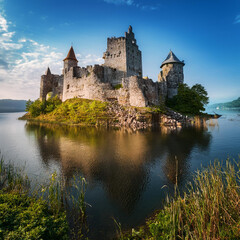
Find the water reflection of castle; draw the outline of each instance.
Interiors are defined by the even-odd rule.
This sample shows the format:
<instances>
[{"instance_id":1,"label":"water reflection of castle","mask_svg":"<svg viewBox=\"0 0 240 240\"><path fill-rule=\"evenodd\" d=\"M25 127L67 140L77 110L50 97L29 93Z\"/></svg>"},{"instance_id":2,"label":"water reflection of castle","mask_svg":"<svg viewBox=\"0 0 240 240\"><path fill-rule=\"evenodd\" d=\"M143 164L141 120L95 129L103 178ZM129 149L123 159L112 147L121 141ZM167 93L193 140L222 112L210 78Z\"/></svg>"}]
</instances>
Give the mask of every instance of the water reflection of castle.
<instances>
[{"instance_id":1,"label":"water reflection of castle","mask_svg":"<svg viewBox=\"0 0 240 240\"><path fill-rule=\"evenodd\" d=\"M30 134L34 134L39 148L39 151L45 164L53 160L61 162L62 169L65 176L70 179L73 173L79 172L85 176L89 182L100 182L104 187L112 199L120 206L127 211L131 211L141 195L146 185L149 174L149 166L154 163L159 159L165 160L163 170L169 183L175 183L176 169L176 163L175 156L178 160L178 178L180 182L183 176L188 175L188 157L195 146L204 150L208 148L210 141L212 135L203 129L183 129L178 132L172 132L169 134L165 134L157 132L146 132L128 133L121 130L117 131L98 130L94 128L82 129L74 127L46 125L26 124L26 131Z\"/></svg>"}]
</instances>

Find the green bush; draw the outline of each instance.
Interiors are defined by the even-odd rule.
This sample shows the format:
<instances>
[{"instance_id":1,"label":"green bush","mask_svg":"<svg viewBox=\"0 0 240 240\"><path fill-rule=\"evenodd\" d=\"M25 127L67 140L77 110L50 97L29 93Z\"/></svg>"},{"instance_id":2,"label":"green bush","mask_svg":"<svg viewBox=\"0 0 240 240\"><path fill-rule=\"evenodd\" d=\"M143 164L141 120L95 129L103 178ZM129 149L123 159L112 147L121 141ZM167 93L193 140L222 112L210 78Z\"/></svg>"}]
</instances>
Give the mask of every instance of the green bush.
<instances>
[{"instance_id":1,"label":"green bush","mask_svg":"<svg viewBox=\"0 0 240 240\"><path fill-rule=\"evenodd\" d=\"M178 90L178 94L171 99L166 100L166 105L171 108L181 113L186 114L190 114L197 115L202 113L200 112L205 110L204 105L208 104L208 100L209 100L207 91L205 89L202 85L198 84L196 84L191 88L186 84L180 84Z\"/></svg>"},{"instance_id":2,"label":"green bush","mask_svg":"<svg viewBox=\"0 0 240 240\"><path fill-rule=\"evenodd\" d=\"M56 216L49 210L46 202L42 200L36 200L35 198L29 197L23 194L22 195L14 193L4 193L0 192L0 239L11 239L13 240L20 239L68 239L68 231L69 231L65 213L60 211Z\"/></svg>"},{"instance_id":3,"label":"green bush","mask_svg":"<svg viewBox=\"0 0 240 240\"><path fill-rule=\"evenodd\" d=\"M26 106L26 111L28 111L32 117L36 117L42 114L48 113L53 111L57 106L61 104L61 100L57 97L59 96L55 96L55 97L49 99L45 101L40 101L38 98L37 100L33 102L29 100L27 101Z\"/></svg>"},{"instance_id":4,"label":"green bush","mask_svg":"<svg viewBox=\"0 0 240 240\"><path fill-rule=\"evenodd\" d=\"M123 87L122 84L118 84L114 86L114 89L117 90Z\"/></svg>"}]
</instances>

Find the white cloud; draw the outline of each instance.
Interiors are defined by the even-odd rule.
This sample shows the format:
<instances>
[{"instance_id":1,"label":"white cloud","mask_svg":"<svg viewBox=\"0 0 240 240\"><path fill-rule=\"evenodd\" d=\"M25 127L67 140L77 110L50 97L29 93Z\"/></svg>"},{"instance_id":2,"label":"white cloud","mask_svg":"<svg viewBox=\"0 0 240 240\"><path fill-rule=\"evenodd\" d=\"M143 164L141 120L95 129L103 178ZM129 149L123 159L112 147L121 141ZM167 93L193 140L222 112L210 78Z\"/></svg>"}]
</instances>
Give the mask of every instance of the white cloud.
<instances>
[{"instance_id":1,"label":"white cloud","mask_svg":"<svg viewBox=\"0 0 240 240\"><path fill-rule=\"evenodd\" d=\"M102 57L97 56L93 54L89 54L85 56L78 54L75 56L77 57L79 62L79 66L85 67L85 66L89 65L100 64L98 65L103 64L103 60Z\"/></svg>"},{"instance_id":2,"label":"white cloud","mask_svg":"<svg viewBox=\"0 0 240 240\"><path fill-rule=\"evenodd\" d=\"M45 46L34 41L34 42L28 40L24 43L28 48L22 47L25 49L30 49L29 53L24 51L17 55L17 57L13 61L9 63L10 67L0 69L0 82L1 86L0 91L0 98L4 98L29 99L27 98L35 99L39 97L40 77L45 71L48 66L50 67L53 73L61 74L62 61L63 57L62 53L58 53L51 50L49 46ZM13 55L18 53L11 52L12 56Z\"/></svg>"},{"instance_id":3,"label":"white cloud","mask_svg":"<svg viewBox=\"0 0 240 240\"><path fill-rule=\"evenodd\" d=\"M118 5L126 4L127 5L133 5L134 3L134 1L132 0L104 0L104 2L110 3Z\"/></svg>"},{"instance_id":4,"label":"white cloud","mask_svg":"<svg viewBox=\"0 0 240 240\"><path fill-rule=\"evenodd\" d=\"M21 39L19 39L18 42L22 43L27 41L27 39L23 38Z\"/></svg>"},{"instance_id":5,"label":"white cloud","mask_svg":"<svg viewBox=\"0 0 240 240\"><path fill-rule=\"evenodd\" d=\"M38 97L39 93L40 76L44 73L47 67L50 66L52 70L60 74L62 65L62 61L63 57L62 53L58 53L52 49L48 46L41 44L34 40L25 38L17 39L14 31L7 30L12 26L3 15L0 15L0 53L1 57L0 62L0 98L24 98L22 99L30 98L34 99Z\"/></svg>"},{"instance_id":6,"label":"white cloud","mask_svg":"<svg viewBox=\"0 0 240 240\"><path fill-rule=\"evenodd\" d=\"M6 20L0 13L0 31L8 31L8 25Z\"/></svg>"},{"instance_id":7,"label":"white cloud","mask_svg":"<svg viewBox=\"0 0 240 240\"><path fill-rule=\"evenodd\" d=\"M237 15L234 22L235 24L240 23L240 14L238 15Z\"/></svg>"},{"instance_id":8,"label":"white cloud","mask_svg":"<svg viewBox=\"0 0 240 240\"><path fill-rule=\"evenodd\" d=\"M40 78L42 74L44 74L48 66L49 66L53 74L61 74L64 56L63 53L59 52L54 48L40 43L32 39L23 38L17 39L16 37L17 33L7 30L13 26L0 14L1 23L0 21L0 87L0 99L6 98L21 99L36 99L39 97L40 85ZM90 54L86 56L76 54L79 61L79 66L84 66L92 64L102 64L102 58Z\"/></svg>"},{"instance_id":9,"label":"white cloud","mask_svg":"<svg viewBox=\"0 0 240 240\"><path fill-rule=\"evenodd\" d=\"M17 50L22 48L22 44L16 43L13 42L13 38L15 34L15 32L12 32L8 31L9 25L6 19L3 15L0 14L0 50L8 50L15 49ZM2 54L5 52L1 51L0 53Z\"/></svg>"}]
</instances>

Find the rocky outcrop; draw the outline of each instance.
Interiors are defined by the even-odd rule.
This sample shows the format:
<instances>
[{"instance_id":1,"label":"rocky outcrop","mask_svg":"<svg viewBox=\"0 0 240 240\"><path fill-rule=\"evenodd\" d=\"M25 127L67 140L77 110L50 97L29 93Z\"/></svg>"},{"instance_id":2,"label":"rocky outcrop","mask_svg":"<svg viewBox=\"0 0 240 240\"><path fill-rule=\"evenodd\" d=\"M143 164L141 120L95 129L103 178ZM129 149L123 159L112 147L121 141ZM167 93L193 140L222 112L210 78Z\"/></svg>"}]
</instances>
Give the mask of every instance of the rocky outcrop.
<instances>
[{"instance_id":1,"label":"rocky outcrop","mask_svg":"<svg viewBox=\"0 0 240 240\"><path fill-rule=\"evenodd\" d=\"M167 108L161 112L159 108L145 108L125 107L120 105L116 102L111 102L108 107L108 111L111 117L108 123L108 126L113 127L119 127L130 128L134 130L144 129L149 128L158 128L163 126L168 127L173 129L178 128L182 128L180 127L194 125L195 123L192 118L188 118L188 117Z\"/></svg>"}]
</instances>

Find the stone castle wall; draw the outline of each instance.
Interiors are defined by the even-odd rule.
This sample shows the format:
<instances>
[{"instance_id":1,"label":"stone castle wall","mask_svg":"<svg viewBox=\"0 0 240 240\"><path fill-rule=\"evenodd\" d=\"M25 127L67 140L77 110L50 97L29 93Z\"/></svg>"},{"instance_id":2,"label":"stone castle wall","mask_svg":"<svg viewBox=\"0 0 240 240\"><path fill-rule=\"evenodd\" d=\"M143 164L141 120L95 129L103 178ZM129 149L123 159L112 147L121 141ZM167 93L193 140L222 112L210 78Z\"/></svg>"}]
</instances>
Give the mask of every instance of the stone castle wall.
<instances>
[{"instance_id":1,"label":"stone castle wall","mask_svg":"<svg viewBox=\"0 0 240 240\"><path fill-rule=\"evenodd\" d=\"M48 93L52 92L52 97L57 96L62 100L63 94L63 83L64 79L63 75L56 75L49 73L49 74L41 76L40 91L40 99L41 101L46 99Z\"/></svg>"},{"instance_id":2,"label":"stone castle wall","mask_svg":"<svg viewBox=\"0 0 240 240\"><path fill-rule=\"evenodd\" d=\"M134 76L134 75L142 77L142 56L141 51L140 51L136 40L133 32L131 27L130 25L129 31L125 33L126 43L126 52L127 70L127 76Z\"/></svg>"},{"instance_id":3,"label":"stone castle wall","mask_svg":"<svg viewBox=\"0 0 240 240\"><path fill-rule=\"evenodd\" d=\"M154 83L151 79L145 80L140 77L136 76L126 77L121 80L122 87L118 89L114 88L111 83L102 81L104 78L104 72L105 67L97 65L93 67L83 68L71 68L64 77L63 96L63 101L76 97L81 98L97 100L106 101L117 100L121 105L140 107L144 107L152 105L159 105L159 88L158 83ZM76 73L78 73L77 78Z\"/></svg>"},{"instance_id":4,"label":"stone castle wall","mask_svg":"<svg viewBox=\"0 0 240 240\"><path fill-rule=\"evenodd\" d=\"M159 75L158 78L158 80L162 86L163 92L164 93L165 91L166 95L165 97L171 98L177 94L179 84L183 83L184 77L183 70L183 66L182 64L174 63L168 63L170 64L165 64L162 68L162 70Z\"/></svg>"},{"instance_id":5,"label":"stone castle wall","mask_svg":"<svg viewBox=\"0 0 240 240\"><path fill-rule=\"evenodd\" d=\"M128 106L143 107L154 105L158 105L163 102L168 97L170 98L177 94L178 85L183 82L183 69L184 63L179 61L172 52L162 65L162 70L158 77L158 82L154 82L150 79L146 78L142 78L142 55L139 49L131 26L130 26L124 37L116 38L108 38L107 43L107 49L103 57L105 62L102 66L98 65L83 67L77 66L77 60L72 46L67 56L64 60L63 75L52 75L49 68L46 73L41 78L40 100L45 100L48 92L52 92L55 97L57 94L62 101L76 97L81 98L105 101L117 100L120 104ZM171 62L166 64L167 61L174 61L174 63ZM116 89L117 84L120 88ZM174 56L174 59L169 58Z\"/></svg>"},{"instance_id":6,"label":"stone castle wall","mask_svg":"<svg viewBox=\"0 0 240 240\"><path fill-rule=\"evenodd\" d=\"M105 69L105 75L109 82L110 82L114 85L120 84L122 78L136 75L137 76L142 76L142 57L141 52L138 47L136 41L133 31L130 25L128 32L125 33L125 37L121 37L117 38L115 37L107 39L107 49L103 56L105 61L104 66L109 67ZM113 69L115 72L113 77L111 70L108 69ZM108 73L110 70L110 74Z\"/></svg>"}]
</instances>

